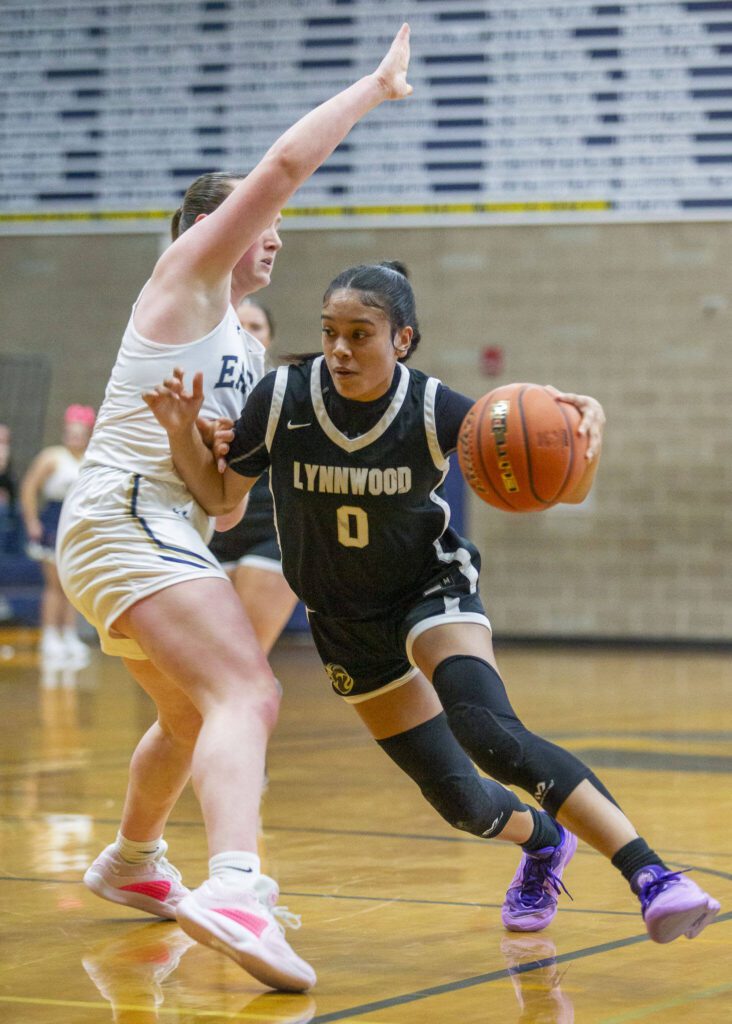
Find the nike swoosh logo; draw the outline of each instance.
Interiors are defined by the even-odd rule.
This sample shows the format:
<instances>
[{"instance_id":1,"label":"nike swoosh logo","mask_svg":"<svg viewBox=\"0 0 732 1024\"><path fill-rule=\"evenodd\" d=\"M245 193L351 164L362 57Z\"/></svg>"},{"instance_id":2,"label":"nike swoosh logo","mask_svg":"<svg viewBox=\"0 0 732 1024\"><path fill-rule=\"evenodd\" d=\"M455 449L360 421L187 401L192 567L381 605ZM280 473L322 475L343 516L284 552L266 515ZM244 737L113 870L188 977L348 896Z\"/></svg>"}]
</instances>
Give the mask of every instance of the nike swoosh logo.
<instances>
[{"instance_id":1,"label":"nike swoosh logo","mask_svg":"<svg viewBox=\"0 0 732 1024\"><path fill-rule=\"evenodd\" d=\"M231 865L227 865L227 869L231 869L239 871L245 873L252 873L254 869L250 868L242 868L237 866Z\"/></svg>"},{"instance_id":2,"label":"nike swoosh logo","mask_svg":"<svg viewBox=\"0 0 732 1024\"><path fill-rule=\"evenodd\" d=\"M299 429L301 428L308 427L312 424L310 422L306 423L300 423L294 424L290 421L288 421L287 426L289 430Z\"/></svg>"}]
</instances>

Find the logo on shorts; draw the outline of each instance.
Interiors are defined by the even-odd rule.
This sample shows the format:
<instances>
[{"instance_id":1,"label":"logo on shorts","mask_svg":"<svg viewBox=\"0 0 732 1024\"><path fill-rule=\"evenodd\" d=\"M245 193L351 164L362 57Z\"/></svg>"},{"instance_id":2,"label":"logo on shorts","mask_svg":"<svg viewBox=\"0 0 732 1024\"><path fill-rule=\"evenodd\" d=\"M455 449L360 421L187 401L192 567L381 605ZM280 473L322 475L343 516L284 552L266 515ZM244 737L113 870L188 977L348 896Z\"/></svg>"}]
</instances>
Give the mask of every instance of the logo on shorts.
<instances>
[{"instance_id":1,"label":"logo on shorts","mask_svg":"<svg viewBox=\"0 0 732 1024\"><path fill-rule=\"evenodd\" d=\"M325 666L325 670L331 681L333 687L340 695L348 695L354 687L354 680L343 667L334 663L329 663Z\"/></svg>"}]
</instances>

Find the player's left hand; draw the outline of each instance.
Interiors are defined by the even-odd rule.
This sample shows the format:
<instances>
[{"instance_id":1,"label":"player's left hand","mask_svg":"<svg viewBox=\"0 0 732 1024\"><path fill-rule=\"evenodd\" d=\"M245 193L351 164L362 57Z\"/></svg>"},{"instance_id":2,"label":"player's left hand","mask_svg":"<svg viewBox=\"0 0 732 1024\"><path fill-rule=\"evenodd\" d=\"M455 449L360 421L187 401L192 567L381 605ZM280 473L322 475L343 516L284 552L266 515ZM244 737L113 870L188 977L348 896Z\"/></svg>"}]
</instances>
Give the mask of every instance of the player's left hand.
<instances>
[{"instance_id":1,"label":"player's left hand","mask_svg":"<svg viewBox=\"0 0 732 1024\"><path fill-rule=\"evenodd\" d=\"M234 423L230 418L222 417L214 420L199 416L196 422L199 433L204 444L209 450L213 451L216 434L217 430L225 431L232 430Z\"/></svg>"},{"instance_id":2,"label":"player's left hand","mask_svg":"<svg viewBox=\"0 0 732 1024\"><path fill-rule=\"evenodd\" d=\"M545 385L546 389L558 400L574 405L579 411L582 417L578 430L579 435L588 435L589 441L585 457L589 462L599 453L602 443L603 430L606 420L604 411L600 403L593 397L562 392L550 385Z\"/></svg>"},{"instance_id":3,"label":"player's left hand","mask_svg":"<svg viewBox=\"0 0 732 1024\"><path fill-rule=\"evenodd\" d=\"M229 420L222 419L217 421L212 448L212 450L219 472L223 474L227 466L226 459L231 443L235 437L234 424Z\"/></svg>"}]
</instances>

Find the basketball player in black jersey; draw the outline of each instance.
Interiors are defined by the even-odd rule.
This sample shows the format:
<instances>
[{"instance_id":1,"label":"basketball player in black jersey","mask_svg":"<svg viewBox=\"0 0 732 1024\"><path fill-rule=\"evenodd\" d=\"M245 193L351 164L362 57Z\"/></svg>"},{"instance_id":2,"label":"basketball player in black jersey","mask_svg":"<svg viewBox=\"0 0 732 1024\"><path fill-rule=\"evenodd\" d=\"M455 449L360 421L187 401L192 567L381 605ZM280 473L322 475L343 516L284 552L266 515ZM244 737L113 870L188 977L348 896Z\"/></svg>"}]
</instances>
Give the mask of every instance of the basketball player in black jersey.
<instances>
[{"instance_id":1,"label":"basketball player in black jersey","mask_svg":"<svg viewBox=\"0 0 732 1024\"><path fill-rule=\"evenodd\" d=\"M683 874L672 873L641 837L593 772L570 753L530 732L515 715L497 668L488 623L478 592L480 557L474 546L449 528L449 509L439 493L462 420L473 401L404 364L420 339L412 287L397 263L350 268L335 278L325 293L322 311L322 354L268 375L255 388L233 433L219 437L230 445L222 473L195 428L202 386L197 374L189 394L178 371L145 398L169 433L175 465L197 499L211 515L222 515L234 507L269 466L285 576L307 608L315 642L335 691L352 703L380 746L419 786L424 796L449 823L476 836L519 843L524 853L501 912L504 925L513 931L539 931L554 918L563 870L577 848L576 834L613 861L638 896L650 938L660 942L697 935L719 910L719 904ZM599 450L604 414L595 399L556 392L557 399L575 404L582 414L581 430L590 433L589 459ZM507 785L526 790L544 810L523 804ZM493 778L480 777L472 762Z\"/></svg>"},{"instance_id":2,"label":"basketball player in black jersey","mask_svg":"<svg viewBox=\"0 0 732 1024\"><path fill-rule=\"evenodd\" d=\"M297 599L283 576L280 552L274 520L274 510L267 472L259 477L249 494L246 513L234 527L214 534L209 547L231 579L261 648L267 656L293 613ZM261 342L268 354L274 337L274 321L268 309L251 296L246 296L236 308L236 313L243 328Z\"/></svg>"}]
</instances>

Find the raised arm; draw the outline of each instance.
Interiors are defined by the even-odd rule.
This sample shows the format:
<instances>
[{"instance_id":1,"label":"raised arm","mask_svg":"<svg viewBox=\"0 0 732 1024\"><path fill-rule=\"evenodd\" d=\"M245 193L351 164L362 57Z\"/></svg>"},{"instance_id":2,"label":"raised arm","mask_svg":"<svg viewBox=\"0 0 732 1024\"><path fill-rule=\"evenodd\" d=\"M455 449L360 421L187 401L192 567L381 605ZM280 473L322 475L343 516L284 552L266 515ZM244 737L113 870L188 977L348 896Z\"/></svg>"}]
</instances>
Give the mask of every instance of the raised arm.
<instances>
[{"instance_id":1,"label":"raised arm","mask_svg":"<svg viewBox=\"0 0 732 1024\"><path fill-rule=\"evenodd\" d=\"M191 493L209 515L223 517L237 508L256 480L244 477L228 469L221 474L217 469L213 454L204 443L196 423L203 399L203 374L195 373L191 392L185 389L182 370L176 369L173 375L155 388L143 394L144 400L168 434L175 467Z\"/></svg>"},{"instance_id":2,"label":"raised arm","mask_svg":"<svg viewBox=\"0 0 732 1024\"><path fill-rule=\"evenodd\" d=\"M273 222L286 202L298 188L327 158L361 118L384 101L402 99L413 91L406 79L409 57L409 26L404 24L378 68L305 115L279 138L245 179L241 180L222 204L179 238L160 258L154 272L151 285L142 296L139 309L147 330L154 333L157 321L165 319L155 303L164 303L166 290L172 289L178 302L194 309L212 291L216 300L228 302L228 276L246 251Z\"/></svg>"}]
</instances>

